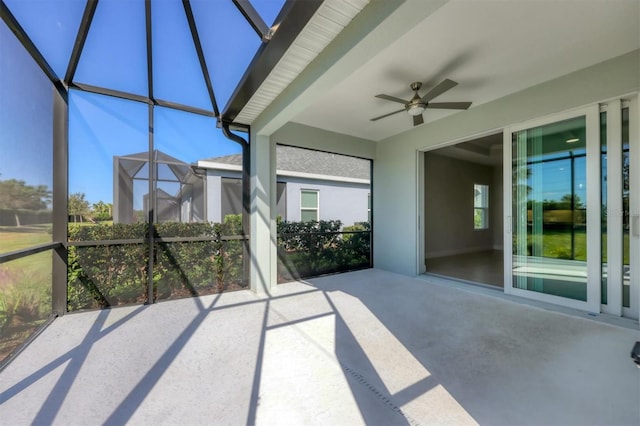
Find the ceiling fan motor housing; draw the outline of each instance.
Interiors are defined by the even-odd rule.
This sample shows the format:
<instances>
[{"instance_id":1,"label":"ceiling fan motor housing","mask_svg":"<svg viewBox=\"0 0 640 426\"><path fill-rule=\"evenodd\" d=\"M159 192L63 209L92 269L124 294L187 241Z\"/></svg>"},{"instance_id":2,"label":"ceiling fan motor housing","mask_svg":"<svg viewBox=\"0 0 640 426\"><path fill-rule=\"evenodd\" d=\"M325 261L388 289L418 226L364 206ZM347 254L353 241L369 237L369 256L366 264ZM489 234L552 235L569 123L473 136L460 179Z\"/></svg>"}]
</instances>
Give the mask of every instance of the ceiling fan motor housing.
<instances>
[{"instance_id":1,"label":"ceiling fan motor housing","mask_svg":"<svg viewBox=\"0 0 640 426\"><path fill-rule=\"evenodd\" d=\"M427 108L427 104L421 100L421 98L418 93L418 90L421 88L422 84L421 82L413 82L410 86L413 91L415 92L413 97L410 102L405 105L406 110L410 115L415 116L422 114Z\"/></svg>"},{"instance_id":2,"label":"ceiling fan motor housing","mask_svg":"<svg viewBox=\"0 0 640 426\"><path fill-rule=\"evenodd\" d=\"M411 83L410 86L414 93L413 97L409 101L393 96L382 94L376 95L376 97L390 101L404 104L404 108L381 116L370 119L370 121L376 121L383 118L405 111L413 117L414 126L424 123L422 113L428 108L451 109L458 109L465 110L469 108L472 102L442 102L430 103L431 100L454 87L458 84L454 80L446 79L429 90L425 95L421 97L418 92L422 88L422 83L418 81Z\"/></svg>"}]
</instances>

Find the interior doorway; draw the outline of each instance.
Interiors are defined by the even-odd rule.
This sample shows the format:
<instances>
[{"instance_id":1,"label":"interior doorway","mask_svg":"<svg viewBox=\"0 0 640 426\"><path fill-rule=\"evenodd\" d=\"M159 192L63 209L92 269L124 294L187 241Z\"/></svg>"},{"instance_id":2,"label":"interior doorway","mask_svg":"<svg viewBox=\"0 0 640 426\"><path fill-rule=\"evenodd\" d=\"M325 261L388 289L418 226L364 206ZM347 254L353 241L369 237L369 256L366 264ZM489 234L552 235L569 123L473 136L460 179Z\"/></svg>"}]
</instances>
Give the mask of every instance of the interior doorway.
<instances>
[{"instance_id":1,"label":"interior doorway","mask_svg":"<svg viewBox=\"0 0 640 426\"><path fill-rule=\"evenodd\" d=\"M500 287L504 286L503 217L503 134L501 132L425 152L424 157L424 248L426 273L477 283Z\"/></svg>"}]
</instances>

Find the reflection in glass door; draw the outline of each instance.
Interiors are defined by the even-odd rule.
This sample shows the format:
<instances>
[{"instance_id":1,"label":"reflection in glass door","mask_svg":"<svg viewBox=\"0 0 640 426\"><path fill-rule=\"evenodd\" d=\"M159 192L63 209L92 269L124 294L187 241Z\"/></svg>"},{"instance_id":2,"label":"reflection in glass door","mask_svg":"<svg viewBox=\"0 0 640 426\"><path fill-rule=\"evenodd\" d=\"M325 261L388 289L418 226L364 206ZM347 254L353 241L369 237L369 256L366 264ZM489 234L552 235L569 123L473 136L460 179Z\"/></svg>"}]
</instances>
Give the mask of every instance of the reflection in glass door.
<instances>
[{"instance_id":1,"label":"reflection in glass door","mask_svg":"<svg viewBox=\"0 0 640 426\"><path fill-rule=\"evenodd\" d=\"M587 147L586 116L579 116L574 118L518 131L512 134L512 179L513 235L512 284L515 288L587 302Z\"/></svg>"}]
</instances>

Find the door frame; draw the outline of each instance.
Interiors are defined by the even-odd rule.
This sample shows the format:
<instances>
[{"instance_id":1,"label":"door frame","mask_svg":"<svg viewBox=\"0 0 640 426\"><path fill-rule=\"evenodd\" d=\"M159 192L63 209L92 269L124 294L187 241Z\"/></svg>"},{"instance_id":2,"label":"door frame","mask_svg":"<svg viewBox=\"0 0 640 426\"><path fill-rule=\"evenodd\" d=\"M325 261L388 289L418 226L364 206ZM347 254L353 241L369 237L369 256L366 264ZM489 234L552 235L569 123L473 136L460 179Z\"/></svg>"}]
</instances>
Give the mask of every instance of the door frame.
<instances>
[{"instance_id":1,"label":"door frame","mask_svg":"<svg viewBox=\"0 0 640 426\"><path fill-rule=\"evenodd\" d=\"M607 255L613 254L621 259L623 255L623 209L621 193L623 182L620 168L622 163L622 108L629 108L629 202L630 284L630 307L624 308L622 286L623 264L622 260L618 260L614 263L608 262L607 269L607 304L601 304L601 312L635 319L639 318L640 292L640 197L638 188L640 187L640 141L638 128L640 120L640 114L638 110L638 95L634 94L630 96L623 96L600 103L600 111L606 111L607 149ZM608 280L611 276L618 277L619 283L614 279ZM608 173L611 169L615 173Z\"/></svg>"},{"instance_id":2,"label":"door frame","mask_svg":"<svg viewBox=\"0 0 640 426\"><path fill-rule=\"evenodd\" d=\"M630 188L629 193L629 215L630 265L630 308L622 307L622 316L638 319L640 316L640 118L639 97L637 93L632 96L620 97L627 102L629 110L629 181Z\"/></svg>"}]
</instances>

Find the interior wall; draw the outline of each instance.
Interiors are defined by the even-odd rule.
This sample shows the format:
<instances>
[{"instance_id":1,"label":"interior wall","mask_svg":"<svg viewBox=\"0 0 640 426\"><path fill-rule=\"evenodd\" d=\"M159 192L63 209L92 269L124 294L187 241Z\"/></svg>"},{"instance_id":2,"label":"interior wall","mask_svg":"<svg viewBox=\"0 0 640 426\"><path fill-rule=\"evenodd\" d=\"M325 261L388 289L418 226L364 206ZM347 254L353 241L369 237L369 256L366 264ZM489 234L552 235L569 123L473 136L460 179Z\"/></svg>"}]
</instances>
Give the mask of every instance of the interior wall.
<instances>
[{"instance_id":1,"label":"interior wall","mask_svg":"<svg viewBox=\"0 0 640 426\"><path fill-rule=\"evenodd\" d=\"M495 198L494 189L494 167L443 156L433 152L426 152L425 160L425 258L431 258L480 251L491 250L494 245L494 228L498 225L491 216L495 203L490 202ZM489 186L490 209L489 228L485 230L474 230L474 184L480 184Z\"/></svg>"},{"instance_id":2,"label":"interior wall","mask_svg":"<svg viewBox=\"0 0 640 426\"><path fill-rule=\"evenodd\" d=\"M640 87L640 50L630 53L530 88L483 105L473 107L467 111L457 113L440 120L413 128L406 132L378 143L373 177L375 184L373 189L374 237L374 264L379 268L413 276L418 272L419 260L417 256L420 234L418 223L418 151L485 133L531 119L575 108L637 91Z\"/></svg>"}]
</instances>

